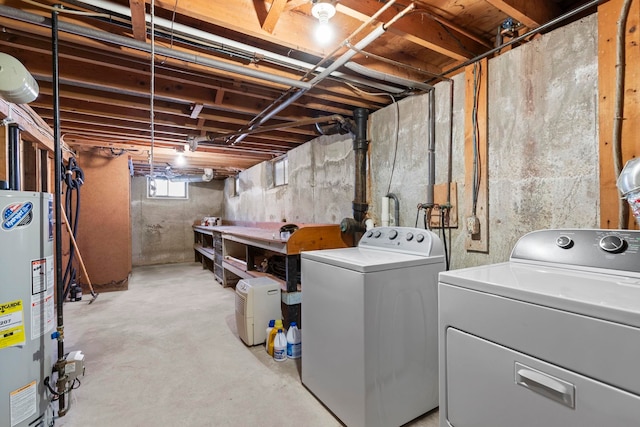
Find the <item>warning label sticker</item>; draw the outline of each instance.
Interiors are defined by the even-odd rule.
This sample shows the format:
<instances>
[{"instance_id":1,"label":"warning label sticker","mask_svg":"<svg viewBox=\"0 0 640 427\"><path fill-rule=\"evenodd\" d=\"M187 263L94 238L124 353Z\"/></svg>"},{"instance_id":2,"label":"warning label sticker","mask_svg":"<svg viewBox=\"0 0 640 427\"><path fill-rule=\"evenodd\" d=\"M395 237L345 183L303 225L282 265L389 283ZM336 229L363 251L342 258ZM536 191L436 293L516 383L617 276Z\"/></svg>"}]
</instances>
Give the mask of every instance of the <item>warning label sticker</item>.
<instances>
[{"instance_id":1,"label":"warning label sticker","mask_svg":"<svg viewBox=\"0 0 640 427\"><path fill-rule=\"evenodd\" d=\"M0 349L13 346L21 345L25 345L25 335L23 315L23 306L22 299L5 303L0 303Z\"/></svg>"},{"instance_id":2,"label":"warning label sticker","mask_svg":"<svg viewBox=\"0 0 640 427\"><path fill-rule=\"evenodd\" d=\"M27 419L32 415L36 414L37 408L36 381L32 381L32 382L10 393L11 425L12 427Z\"/></svg>"}]
</instances>

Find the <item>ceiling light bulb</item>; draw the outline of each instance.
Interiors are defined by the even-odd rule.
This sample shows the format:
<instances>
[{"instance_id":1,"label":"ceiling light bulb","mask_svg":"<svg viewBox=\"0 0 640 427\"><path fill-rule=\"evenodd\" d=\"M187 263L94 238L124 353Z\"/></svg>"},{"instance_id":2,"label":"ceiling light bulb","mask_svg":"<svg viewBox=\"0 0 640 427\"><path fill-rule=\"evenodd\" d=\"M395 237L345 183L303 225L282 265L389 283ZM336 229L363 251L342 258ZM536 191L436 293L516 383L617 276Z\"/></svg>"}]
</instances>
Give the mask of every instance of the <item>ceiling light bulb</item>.
<instances>
[{"instance_id":1,"label":"ceiling light bulb","mask_svg":"<svg viewBox=\"0 0 640 427\"><path fill-rule=\"evenodd\" d=\"M334 38L334 32L333 28L330 24L326 23L319 23L315 29L315 38L319 45L325 46L329 44Z\"/></svg>"},{"instance_id":2,"label":"ceiling light bulb","mask_svg":"<svg viewBox=\"0 0 640 427\"><path fill-rule=\"evenodd\" d=\"M179 152L176 159L176 165L179 166L184 166L186 163L186 157L185 157L183 152Z\"/></svg>"},{"instance_id":3,"label":"ceiling light bulb","mask_svg":"<svg viewBox=\"0 0 640 427\"><path fill-rule=\"evenodd\" d=\"M319 1L313 5L312 10L312 15L318 19L321 24L327 24L330 19L335 15L336 11L335 6L331 3Z\"/></svg>"}]
</instances>

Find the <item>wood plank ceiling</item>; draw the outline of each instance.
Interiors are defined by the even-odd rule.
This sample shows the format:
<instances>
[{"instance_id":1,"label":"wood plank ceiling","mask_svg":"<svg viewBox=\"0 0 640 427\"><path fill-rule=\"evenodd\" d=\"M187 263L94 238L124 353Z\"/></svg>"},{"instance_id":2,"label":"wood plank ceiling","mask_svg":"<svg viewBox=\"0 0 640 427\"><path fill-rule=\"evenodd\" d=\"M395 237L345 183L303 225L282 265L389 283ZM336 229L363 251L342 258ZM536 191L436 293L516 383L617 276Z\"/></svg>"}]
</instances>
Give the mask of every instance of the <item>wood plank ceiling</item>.
<instances>
[{"instance_id":1,"label":"wood plank ceiling","mask_svg":"<svg viewBox=\"0 0 640 427\"><path fill-rule=\"evenodd\" d=\"M130 155L137 174L148 174L151 156L156 173L202 174L204 168L213 168L216 178L224 178L262 161L273 159L325 132L337 129L336 114L348 120L356 107L374 111L404 97L425 92L425 83L434 83L449 70L495 47L495 43L529 31L588 1L526 0L410 0L333 0L337 13L329 22L335 33L332 41L322 44L313 37L318 21L312 14L312 0L77 0L62 2L43 0L0 0L0 50L18 58L38 81L41 95L29 105L52 127L53 123L52 46L51 14L54 3L63 5L58 15L61 128L63 142L80 155L87 150L98 150L107 156ZM176 164L177 151L185 151L187 167ZM377 37L370 35L383 23L386 30ZM337 67L346 54L356 54L344 65ZM516 28L501 27L509 17ZM272 129L245 135L248 129ZM322 70L336 68L330 75ZM391 23L404 10L404 16Z\"/></svg>"}]
</instances>

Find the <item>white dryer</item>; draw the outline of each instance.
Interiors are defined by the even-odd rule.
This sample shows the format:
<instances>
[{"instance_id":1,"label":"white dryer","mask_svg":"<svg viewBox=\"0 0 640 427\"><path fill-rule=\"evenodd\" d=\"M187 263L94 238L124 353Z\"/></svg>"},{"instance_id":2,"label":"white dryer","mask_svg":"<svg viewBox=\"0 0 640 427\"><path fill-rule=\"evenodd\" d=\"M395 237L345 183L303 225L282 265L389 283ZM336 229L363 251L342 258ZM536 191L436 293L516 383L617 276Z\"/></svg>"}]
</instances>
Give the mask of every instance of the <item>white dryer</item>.
<instances>
[{"instance_id":1,"label":"white dryer","mask_svg":"<svg viewBox=\"0 0 640 427\"><path fill-rule=\"evenodd\" d=\"M640 425L640 236L640 232L621 230L542 230L525 235L517 243L508 262L440 273L439 294L440 326L439 346L440 358L440 427L627 427Z\"/></svg>"},{"instance_id":2,"label":"white dryer","mask_svg":"<svg viewBox=\"0 0 640 427\"><path fill-rule=\"evenodd\" d=\"M437 235L423 229L400 227L383 227L370 230L360 240L358 247L305 252L301 253L302 287L301 314L303 329L302 383L347 426L389 427L400 426L438 406L437 297L437 276L444 268L443 246Z\"/></svg>"}]
</instances>

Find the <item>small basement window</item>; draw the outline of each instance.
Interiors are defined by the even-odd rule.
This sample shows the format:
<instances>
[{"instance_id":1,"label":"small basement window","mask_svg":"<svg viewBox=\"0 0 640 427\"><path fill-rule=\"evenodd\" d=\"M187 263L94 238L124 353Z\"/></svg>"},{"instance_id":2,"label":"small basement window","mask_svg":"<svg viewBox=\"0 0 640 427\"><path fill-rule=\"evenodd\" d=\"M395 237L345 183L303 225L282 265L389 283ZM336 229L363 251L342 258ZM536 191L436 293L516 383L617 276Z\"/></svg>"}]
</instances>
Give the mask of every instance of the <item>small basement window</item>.
<instances>
[{"instance_id":1,"label":"small basement window","mask_svg":"<svg viewBox=\"0 0 640 427\"><path fill-rule=\"evenodd\" d=\"M280 186L288 184L288 158L286 155L274 160L273 169L273 178L274 186Z\"/></svg>"},{"instance_id":2,"label":"small basement window","mask_svg":"<svg viewBox=\"0 0 640 427\"><path fill-rule=\"evenodd\" d=\"M172 181L165 178L156 177L152 179L153 178L147 177L147 197L152 198L179 199L188 199L188 182Z\"/></svg>"}]
</instances>

